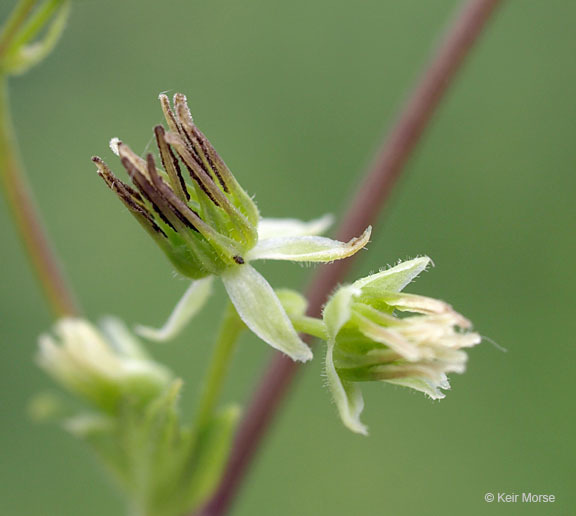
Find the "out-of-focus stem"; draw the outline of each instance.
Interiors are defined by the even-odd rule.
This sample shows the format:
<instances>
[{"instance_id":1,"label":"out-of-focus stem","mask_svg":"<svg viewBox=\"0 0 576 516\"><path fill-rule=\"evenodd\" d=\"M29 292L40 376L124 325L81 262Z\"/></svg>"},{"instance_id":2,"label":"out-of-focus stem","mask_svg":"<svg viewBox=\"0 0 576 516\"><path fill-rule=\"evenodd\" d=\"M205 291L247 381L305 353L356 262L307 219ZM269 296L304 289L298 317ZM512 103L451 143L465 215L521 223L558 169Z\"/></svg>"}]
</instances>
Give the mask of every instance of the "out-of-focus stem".
<instances>
[{"instance_id":1,"label":"out-of-focus stem","mask_svg":"<svg viewBox=\"0 0 576 516\"><path fill-rule=\"evenodd\" d=\"M16 140L10 115L7 82L6 77L0 76L0 177L4 194L9 208L34 269L41 284L51 307L56 316L66 316L77 315L79 311L74 297L64 277L54 252L49 242L43 225L38 213L22 167L18 158Z\"/></svg>"},{"instance_id":2,"label":"out-of-focus stem","mask_svg":"<svg viewBox=\"0 0 576 516\"><path fill-rule=\"evenodd\" d=\"M230 303L227 308L223 319L218 337L216 341L211 360L201 392L198 413L195 423L195 427L200 431L212 418L229 366L238 338L245 327L232 304Z\"/></svg>"},{"instance_id":3,"label":"out-of-focus stem","mask_svg":"<svg viewBox=\"0 0 576 516\"><path fill-rule=\"evenodd\" d=\"M35 5L37 4L38 0L21 0L14 9L6 23L0 35L0 61L6 50L19 30L24 24Z\"/></svg>"},{"instance_id":4,"label":"out-of-focus stem","mask_svg":"<svg viewBox=\"0 0 576 516\"><path fill-rule=\"evenodd\" d=\"M338 238L345 241L354 235L360 234L366 226L373 224L435 111L467 55L501 0L467 0L448 29L444 38L409 98L362 182L337 233ZM234 448L226 470L220 485L212 499L199 514L203 516L221 516L225 514L238 490L259 445L289 389L299 365L279 353L274 356L257 388L238 431ZM320 268L308 287L309 314L318 317L322 305L333 288L344 278L352 263L352 257Z\"/></svg>"}]
</instances>

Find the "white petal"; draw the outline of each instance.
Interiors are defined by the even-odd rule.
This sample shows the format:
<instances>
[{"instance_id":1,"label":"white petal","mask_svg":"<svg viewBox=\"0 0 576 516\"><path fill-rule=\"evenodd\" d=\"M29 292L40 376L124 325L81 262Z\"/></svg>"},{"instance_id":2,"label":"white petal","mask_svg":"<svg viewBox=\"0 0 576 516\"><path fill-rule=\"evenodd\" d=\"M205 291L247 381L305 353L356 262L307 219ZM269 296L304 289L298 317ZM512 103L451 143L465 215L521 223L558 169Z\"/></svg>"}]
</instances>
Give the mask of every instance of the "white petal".
<instances>
[{"instance_id":1,"label":"white petal","mask_svg":"<svg viewBox=\"0 0 576 516\"><path fill-rule=\"evenodd\" d=\"M360 420L360 415L364 407L364 403L361 391L357 384L341 380L335 368L333 361L333 355L334 341L330 341L328 344L326 360L326 374L328 385L340 415L341 419L345 426L355 433L359 433L364 435L368 434L367 428Z\"/></svg>"},{"instance_id":2,"label":"white petal","mask_svg":"<svg viewBox=\"0 0 576 516\"><path fill-rule=\"evenodd\" d=\"M330 262L348 257L356 253L368 243L372 227L368 227L361 237L355 238L346 243L323 237L313 236L287 237L271 238L259 241L257 245L247 255L247 260L268 259L313 262Z\"/></svg>"},{"instance_id":3,"label":"white petal","mask_svg":"<svg viewBox=\"0 0 576 516\"><path fill-rule=\"evenodd\" d=\"M380 272L363 278L355 282L353 285L359 288L372 288L389 292L399 292L424 270L431 262L430 257L422 257L400 263L396 266Z\"/></svg>"},{"instance_id":4,"label":"white petal","mask_svg":"<svg viewBox=\"0 0 576 516\"><path fill-rule=\"evenodd\" d=\"M264 218L259 221L258 228L258 239L265 239L279 237L287 237L313 235L318 235L323 233L332 225L334 218L332 215L328 214L320 218L312 220L307 222L296 219L284 218Z\"/></svg>"},{"instance_id":5,"label":"white petal","mask_svg":"<svg viewBox=\"0 0 576 516\"><path fill-rule=\"evenodd\" d=\"M193 281L173 310L164 326L158 329L140 325L135 328L135 332L141 336L150 340L159 341L166 341L176 337L193 316L202 308L211 292L212 278L210 275L209 277Z\"/></svg>"},{"instance_id":6,"label":"white petal","mask_svg":"<svg viewBox=\"0 0 576 516\"><path fill-rule=\"evenodd\" d=\"M221 275L227 292L239 315L246 325L259 337L273 347L285 353L294 360L305 362L313 357L310 349L299 337L273 289L263 276L247 263L230 269Z\"/></svg>"}]
</instances>

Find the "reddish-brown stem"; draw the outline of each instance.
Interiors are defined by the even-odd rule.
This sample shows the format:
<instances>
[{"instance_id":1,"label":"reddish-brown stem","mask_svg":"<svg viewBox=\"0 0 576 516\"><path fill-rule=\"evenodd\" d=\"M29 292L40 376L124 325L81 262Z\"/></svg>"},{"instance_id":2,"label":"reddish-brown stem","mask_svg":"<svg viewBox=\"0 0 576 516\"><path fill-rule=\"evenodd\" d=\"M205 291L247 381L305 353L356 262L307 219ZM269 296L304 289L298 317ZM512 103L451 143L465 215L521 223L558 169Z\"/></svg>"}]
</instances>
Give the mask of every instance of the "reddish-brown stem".
<instances>
[{"instance_id":1,"label":"reddish-brown stem","mask_svg":"<svg viewBox=\"0 0 576 516\"><path fill-rule=\"evenodd\" d=\"M38 277L54 314L59 317L77 315L79 311L73 295L64 277L55 254L51 246L36 207L23 170L17 156L16 143L10 117L6 77L0 76L0 175L1 185L9 208L35 271Z\"/></svg>"},{"instance_id":2,"label":"reddish-brown stem","mask_svg":"<svg viewBox=\"0 0 576 516\"><path fill-rule=\"evenodd\" d=\"M397 121L388 135L352 201L342 224L337 231L337 238L344 240L361 233L365 227L373 223L377 217L427 125L467 55L501 0L467 0L448 29L446 34L408 100ZM239 429L232 454L220 485L213 498L199 513L203 516L221 516L226 513L243 479L261 441L291 384L299 365L279 353L274 356L256 390ZM309 315L318 316L327 297L337 284L344 279L353 259L346 259L320 268L308 287Z\"/></svg>"}]
</instances>

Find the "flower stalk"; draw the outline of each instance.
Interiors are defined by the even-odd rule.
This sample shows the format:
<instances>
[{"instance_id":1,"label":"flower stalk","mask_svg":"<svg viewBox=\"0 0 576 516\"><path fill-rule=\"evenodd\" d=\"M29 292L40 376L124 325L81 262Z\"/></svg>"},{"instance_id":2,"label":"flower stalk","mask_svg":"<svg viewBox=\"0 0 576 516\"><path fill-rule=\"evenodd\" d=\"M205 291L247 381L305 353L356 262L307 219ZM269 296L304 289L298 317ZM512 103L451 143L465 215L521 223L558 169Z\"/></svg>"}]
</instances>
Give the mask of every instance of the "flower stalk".
<instances>
[{"instance_id":1,"label":"flower stalk","mask_svg":"<svg viewBox=\"0 0 576 516\"><path fill-rule=\"evenodd\" d=\"M0 180L8 208L11 213L20 236L53 313L57 316L70 316L79 314L77 302L65 278L54 250L51 245L37 208L22 165L18 153L17 141L10 112L8 81L9 76L24 72L47 56L55 46L64 28L69 11L69 0L47 0L35 11L38 0L21 0L16 6L0 31ZM44 30L44 35L38 36Z\"/></svg>"},{"instance_id":2,"label":"flower stalk","mask_svg":"<svg viewBox=\"0 0 576 516\"><path fill-rule=\"evenodd\" d=\"M195 426L198 430L204 428L209 421L213 418L217 404L239 336L245 328L245 326L239 317L233 305L228 303L220 328L211 359L202 387L198 412L196 417Z\"/></svg>"},{"instance_id":3,"label":"flower stalk","mask_svg":"<svg viewBox=\"0 0 576 516\"><path fill-rule=\"evenodd\" d=\"M0 74L0 176L5 199L34 270L54 315L59 316L70 316L79 314L79 308L74 295L65 277L55 252L49 241L46 230L36 207L24 170L21 165L17 150L17 142L10 114L7 78Z\"/></svg>"}]
</instances>

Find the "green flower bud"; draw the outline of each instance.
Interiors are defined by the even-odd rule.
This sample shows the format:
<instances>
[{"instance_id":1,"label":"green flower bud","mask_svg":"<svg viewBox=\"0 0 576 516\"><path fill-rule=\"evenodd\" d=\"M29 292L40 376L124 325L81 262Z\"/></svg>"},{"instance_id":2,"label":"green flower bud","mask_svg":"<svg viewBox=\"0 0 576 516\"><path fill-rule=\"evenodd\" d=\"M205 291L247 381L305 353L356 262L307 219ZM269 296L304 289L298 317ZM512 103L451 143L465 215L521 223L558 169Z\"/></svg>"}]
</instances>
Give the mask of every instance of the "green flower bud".
<instances>
[{"instance_id":1,"label":"green flower bud","mask_svg":"<svg viewBox=\"0 0 576 516\"><path fill-rule=\"evenodd\" d=\"M146 404L160 396L172 380L172 375L167 369L146 357L136 340L119 321L112 319L105 320L102 332L83 319L66 318L59 320L54 329L54 336L45 334L40 337L39 342L40 349L37 358L39 365L58 382L71 392L104 412L115 413L123 401Z\"/></svg>"},{"instance_id":2,"label":"green flower bud","mask_svg":"<svg viewBox=\"0 0 576 516\"><path fill-rule=\"evenodd\" d=\"M130 514L166 516L180 516L197 510L214 491L225 467L240 412L238 406L230 405L210 414L200 427L184 423L179 405L182 380L174 378L169 371L146 356L139 343L118 319L106 319L99 329L81 319L62 319L56 324L53 335L44 335L40 338L39 365L59 383L90 405L89 410L68 409L57 398L44 396L37 398L31 410L36 417L60 420L64 429L87 444L99 459L126 498Z\"/></svg>"},{"instance_id":3,"label":"green flower bud","mask_svg":"<svg viewBox=\"0 0 576 516\"><path fill-rule=\"evenodd\" d=\"M470 330L471 323L446 303L435 299L399 292L430 264L430 258L424 257L402 263L392 268L359 280L352 285L341 287L328 302L324 311L324 320L328 334L327 373L329 383L345 425L359 433L366 433L366 428L358 419L364 405L358 383L369 381L385 381L422 391L435 400L445 397L440 389L449 389L447 373L464 373L467 356L462 349L474 346L481 341L481 337Z\"/></svg>"},{"instance_id":4,"label":"green flower bud","mask_svg":"<svg viewBox=\"0 0 576 516\"><path fill-rule=\"evenodd\" d=\"M160 159L164 170L158 169L152 153L142 159L126 145L115 139L110 144L119 156L136 189L118 179L99 157L93 158L100 175L163 250L179 272L193 279L203 278L213 274L218 275L227 269L244 263L246 253L256 245L258 237L257 230L259 215L255 204L241 187L208 140L193 122L184 94L175 94L173 111L165 94L159 96L168 127L156 126L154 130Z\"/></svg>"}]
</instances>

